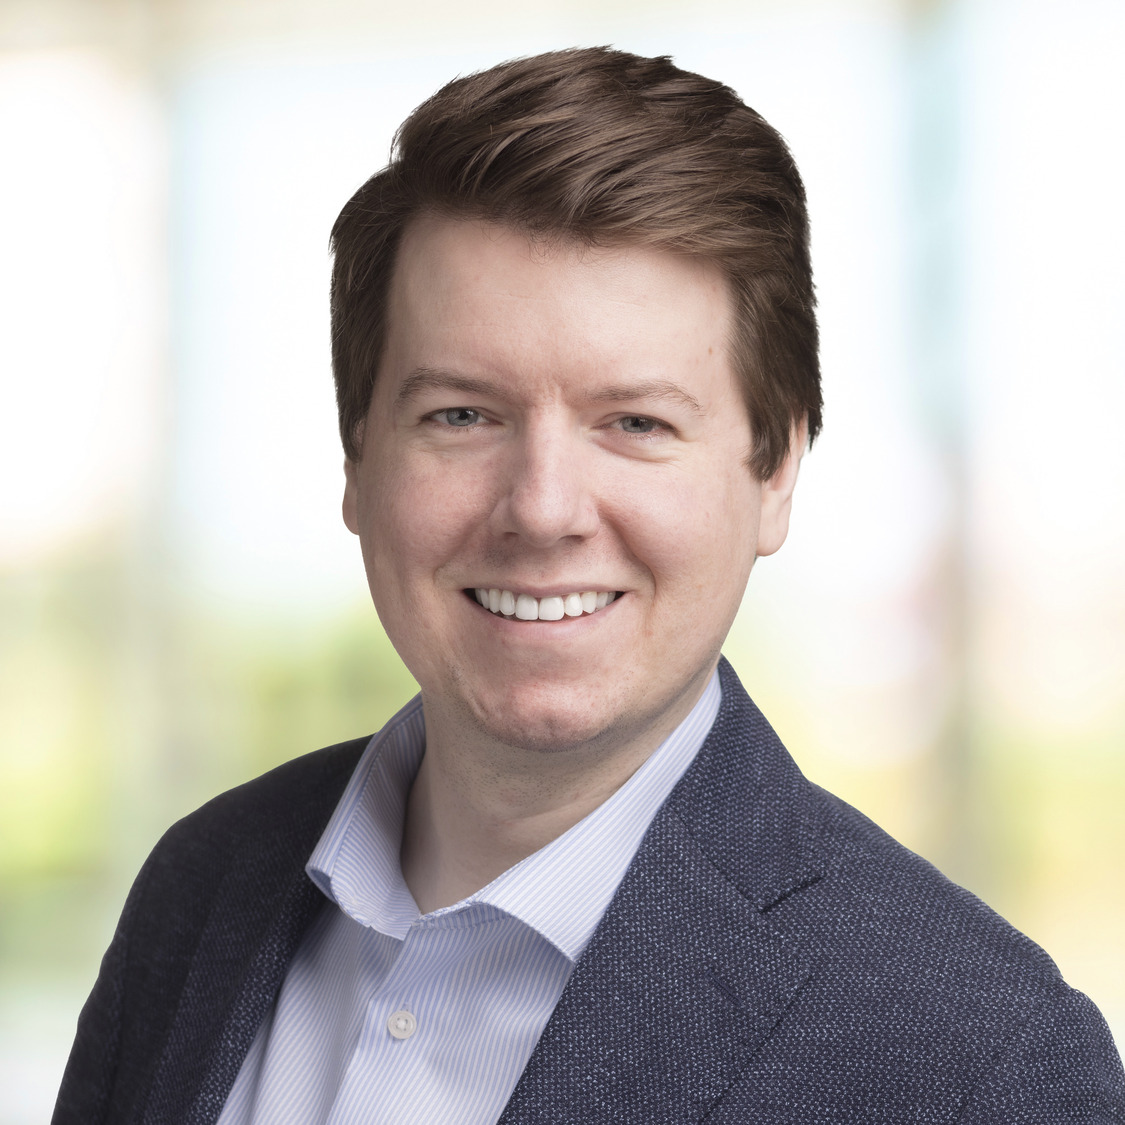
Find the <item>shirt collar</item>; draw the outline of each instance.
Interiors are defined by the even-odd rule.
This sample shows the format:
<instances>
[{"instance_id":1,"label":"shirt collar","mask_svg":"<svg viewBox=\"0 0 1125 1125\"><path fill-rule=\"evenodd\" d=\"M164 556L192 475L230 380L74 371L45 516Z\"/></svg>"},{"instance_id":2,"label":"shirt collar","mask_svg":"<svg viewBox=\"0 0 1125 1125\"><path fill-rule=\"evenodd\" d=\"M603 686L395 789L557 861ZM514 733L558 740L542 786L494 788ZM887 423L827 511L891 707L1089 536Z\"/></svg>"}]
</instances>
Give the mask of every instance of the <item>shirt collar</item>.
<instances>
[{"instance_id":1,"label":"shirt collar","mask_svg":"<svg viewBox=\"0 0 1125 1125\"><path fill-rule=\"evenodd\" d=\"M538 932L573 962L585 949L655 815L700 748L718 712L722 693L715 673L691 712L634 774L613 795L566 832L508 870L467 899L429 915L428 919L448 918L473 906L490 907L516 917ZM402 877L399 856L406 798L425 749L425 731L420 698L416 697L370 741L307 865L307 873L322 892L359 923L401 940L421 917Z\"/></svg>"}]
</instances>

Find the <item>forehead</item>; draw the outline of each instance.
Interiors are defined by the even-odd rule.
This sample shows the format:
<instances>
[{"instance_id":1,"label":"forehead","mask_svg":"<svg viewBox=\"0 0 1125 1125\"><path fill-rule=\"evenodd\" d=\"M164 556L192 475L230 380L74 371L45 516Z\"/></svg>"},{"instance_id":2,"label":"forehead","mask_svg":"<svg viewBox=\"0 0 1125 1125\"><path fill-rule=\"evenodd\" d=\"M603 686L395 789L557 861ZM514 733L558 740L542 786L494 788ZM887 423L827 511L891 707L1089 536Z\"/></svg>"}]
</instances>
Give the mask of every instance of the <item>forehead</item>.
<instances>
[{"instance_id":1,"label":"forehead","mask_svg":"<svg viewBox=\"0 0 1125 1125\"><path fill-rule=\"evenodd\" d=\"M718 268L706 260L640 246L592 246L566 239L538 239L509 227L490 223L425 215L413 221L403 235L388 300L388 339L379 380L405 378L414 368L453 368L466 374L515 377L528 387L540 379L576 378L582 380L616 377L693 380L704 367L712 376L717 366L727 367L731 305L728 282Z\"/></svg>"}]
</instances>

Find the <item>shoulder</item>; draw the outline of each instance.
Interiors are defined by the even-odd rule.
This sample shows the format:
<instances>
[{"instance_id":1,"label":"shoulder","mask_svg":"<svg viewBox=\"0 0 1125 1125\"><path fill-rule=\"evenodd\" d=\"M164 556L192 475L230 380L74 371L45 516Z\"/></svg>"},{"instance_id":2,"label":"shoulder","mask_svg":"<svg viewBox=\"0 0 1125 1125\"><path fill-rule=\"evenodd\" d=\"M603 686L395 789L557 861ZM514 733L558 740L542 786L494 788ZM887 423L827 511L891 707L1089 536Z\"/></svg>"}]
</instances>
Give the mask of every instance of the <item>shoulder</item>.
<instances>
[{"instance_id":1,"label":"shoulder","mask_svg":"<svg viewBox=\"0 0 1125 1125\"><path fill-rule=\"evenodd\" d=\"M220 1024L230 1011L250 1011L237 995L245 983L280 972L317 905L314 887L304 876L303 867L369 739L364 737L305 755L219 796L171 826L156 845L134 883L93 990L81 1014L56 1111L56 1122L132 1119L138 1104L153 1087L157 1066L168 1049L177 1059L207 1049ZM255 990L254 1002L267 1003L276 980ZM259 962L262 948L270 952L265 970Z\"/></svg>"},{"instance_id":2,"label":"shoulder","mask_svg":"<svg viewBox=\"0 0 1125 1125\"><path fill-rule=\"evenodd\" d=\"M761 1056L756 1081L784 1072L798 1057L820 1076L816 1087L839 1107L854 1106L853 1120L906 1105L945 1107L933 1120L955 1120L972 1109L982 1121L1092 1121L1104 1118L1072 1115L1069 1105L1123 1104L1121 1065L1104 1021L1091 1001L1068 986L1049 955L972 894L898 842L850 805L806 780L729 670L724 685L724 708L676 810L708 858L756 909L756 915L809 969L803 985ZM1048 1088L1062 1100L1039 1116L1015 1113L1015 1098L1043 1099Z\"/></svg>"},{"instance_id":3,"label":"shoulder","mask_svg":"<svg viewBox=\"0 0 1125 1125\"><path fill-rule=\"evenodd\" d=\"M120 925L133 944L145 949L182 943L189 950L216 909L235 915L274 900L298 879L369 739L365 737L322 749L293 760L216 797L172 825L156 844L133 884Z\"/></svg>"},{"instance_id":4,"label":"shoulder","mask_svg":"<svg viewBox=\"0 0 1125 1125\"><path fill-rule=\"evenodd\" d=\"M903 846L856 809L822 789L806 781L808 817L817 834L823 874L819 892L826 915L824 937L834 944L872 946L896 964L909 955L908 949L925 950L961 974L967 970L1056 980L1059 972L1049 956L972 893L950 880L928 861Z\"/></svg>"},{"instance_id":5,"label":"shoulder","mask_svg":"<svg viewBox=\"0 0 1125 1125\"><path fill-rule=\"evenodd\" d=\"M987 977L992 995L1010 988L1010 1001L1033 987L1055 987L1061 978L1048 955L968 891L952 882L930 863L902 845L852 806L806 779L728 667L724 669L724 708L696 763L696 776L680 802L680 813L713 861L766 916L790 931L847 976L850 965L869 979L891 980L900 972L915 996L924 997L931 986L969 995Z\"/></svg>"},{"instance_id":6,"label":"shoulder","mask_svg":"<svg viewBox=\"0 0 1125 1125\"><path fill-rule=\"evenodd\" d=\"M768 914L769 922L811 957L812 972L791 1014L814 1047L818 1065L840 1096L860 1096L847 1077L855 1073L893 1075L895 1098L931 1107L943 1106L963 1121L1102 1121L1101 1111L1120 1113L1125 1093L1117 1052L1102 1016L1088 998L1068 986L1049 955L975 896L903 846L846 803L807 782L807 817L817 836L822 865L819 878L803 892L783 900ZM875 1098L876 1083L861 1096Z\"/></svg>"},{"instance_id":7,"label":"shoulder","mask_svg":"<svg viewBox=\"0 0 1125 1125\"><path fill-rule=\"evenodd\" d=\"M305 887L304 866L328 820L368 739L359 739L307 754L222 794L171 826L154 847L131 888L114 941L130 953L125 963L140 995L157 995L171 987L164 977L182 975L200 947L240 946L264 924L263 919L286 908L287 898ZM211 934L217 925L223 933Z\"/></svg>"},{"instance_id":8,"label":"shoulder","mask_svg":"<svg viewBox=\"0 0 1125 1125\"><path fill-rule=\"evenodd\" d=\"M234 854L254 841L255 847L286 852L305 850L305 858L324 827L371 736L365 736L312 752L287 762L250 781L222 793L172 825L157 843L149 862L209 863Z\"/></svg>"}]
</instances>

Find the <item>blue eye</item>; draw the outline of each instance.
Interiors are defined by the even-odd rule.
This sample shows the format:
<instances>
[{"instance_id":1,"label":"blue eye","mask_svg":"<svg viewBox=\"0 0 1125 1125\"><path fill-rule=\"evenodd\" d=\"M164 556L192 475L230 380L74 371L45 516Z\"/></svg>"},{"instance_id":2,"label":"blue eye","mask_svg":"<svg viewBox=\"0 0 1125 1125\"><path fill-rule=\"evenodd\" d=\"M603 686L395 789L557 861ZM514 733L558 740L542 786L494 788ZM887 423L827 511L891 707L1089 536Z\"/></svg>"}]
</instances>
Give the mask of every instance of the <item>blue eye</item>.
<instances>
[{"instance_id":1,"label":"blue eye","mask_svg":"<svg viewBox=\"0 0 1125 1125\"><path fill-rule=\"evenodd\" d=\"M620 419L621 427L625 432L640 434L653 432L657 429L659 424L653 419L641 416L627 416Z\"/></svg>"},{"instance_id":2,"label":"blue eye","mask_svg":"<svg viewBox=\"0 0 1125 1125\"><path fill-rule=\"evenodd\" d=\"M438 412L436 416L450 426L463 428L472 426L482 418L478 411L468 408L452 408Z\"/></svg>"}]
</instances>

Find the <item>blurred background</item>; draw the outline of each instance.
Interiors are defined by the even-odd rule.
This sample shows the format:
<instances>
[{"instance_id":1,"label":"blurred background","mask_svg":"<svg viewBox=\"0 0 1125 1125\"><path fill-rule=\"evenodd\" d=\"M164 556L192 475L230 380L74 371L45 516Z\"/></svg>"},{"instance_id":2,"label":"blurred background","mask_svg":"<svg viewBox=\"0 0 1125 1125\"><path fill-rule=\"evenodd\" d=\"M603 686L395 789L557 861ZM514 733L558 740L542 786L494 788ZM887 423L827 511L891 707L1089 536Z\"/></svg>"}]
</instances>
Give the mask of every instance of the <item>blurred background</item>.
<instances>
[{"instance_id":1,"label":"blurred background","mask_svg":"<svg viewBox=\"0 0 1125 1125\"><path fill-rule=\"evenodd\" d=\"M1125 441L1122 110L1125 106L1125 8L1114 0L736 0L578 0L391 3L387 0L0 0L0 1077L2 1125L46 1120L82 1003L132 877L163 828L210 796L298 753L376 729L414 690L369 606L358 549L338 518L342 481L328 357L327 233L342 203L387 157L394 128L411 108L451 76L559 45L611 43L725 80L785 134L807 179L822 316L827 425L803 469L789 544L757 567L727 653L803 768L976 892L1053 954L1069 981L1093 997L1125 1043Z\"/></svg>"}]
</instances>

